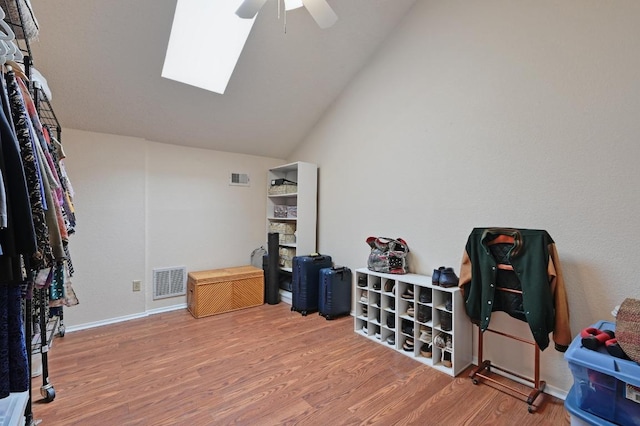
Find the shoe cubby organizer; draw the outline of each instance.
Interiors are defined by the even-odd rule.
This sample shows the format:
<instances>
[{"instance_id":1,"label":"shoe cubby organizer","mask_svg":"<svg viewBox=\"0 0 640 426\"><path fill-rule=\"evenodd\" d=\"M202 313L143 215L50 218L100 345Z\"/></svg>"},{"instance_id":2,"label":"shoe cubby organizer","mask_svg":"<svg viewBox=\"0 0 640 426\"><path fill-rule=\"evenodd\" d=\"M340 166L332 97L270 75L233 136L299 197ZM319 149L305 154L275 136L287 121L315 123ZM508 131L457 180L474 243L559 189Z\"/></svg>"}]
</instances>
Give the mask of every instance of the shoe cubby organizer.
<instances>
[{"instance_id":1,"label":"shoe cubby organizer","mask_svg":"<svg viewBox=\"0 0 640 426\"><path fill-rule=\"evenodd\" d=\"M446 288L433 285L430 276L414 274L396 275L380 273L361 268L356 270L354 276L354 295L355 305L354 332L452 376L456 376L472 363L472 327L464 309L464 303L459 288Z\"/></svg>"}]
</instances>

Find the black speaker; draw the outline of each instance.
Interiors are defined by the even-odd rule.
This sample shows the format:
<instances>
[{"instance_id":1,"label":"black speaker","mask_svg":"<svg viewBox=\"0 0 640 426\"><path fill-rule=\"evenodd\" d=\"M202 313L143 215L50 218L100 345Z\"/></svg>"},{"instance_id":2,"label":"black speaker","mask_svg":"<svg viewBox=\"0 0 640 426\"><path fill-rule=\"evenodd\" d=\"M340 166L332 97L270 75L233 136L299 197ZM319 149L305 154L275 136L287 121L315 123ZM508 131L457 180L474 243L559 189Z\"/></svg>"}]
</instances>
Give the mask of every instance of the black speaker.
<instances>
[{"instance_id":1,"label":"black speaker","mask_svg":"<svg viewBox=\"0 0 640 426\"><path fill-rule=\"evenodd\" d=\"M266 302L271 305L278 304L280 300L279 295L279 233L268 233L268 252L267 271L266 273L267 279L265 283L266 291Z\"/></svg>"}]
</instances>

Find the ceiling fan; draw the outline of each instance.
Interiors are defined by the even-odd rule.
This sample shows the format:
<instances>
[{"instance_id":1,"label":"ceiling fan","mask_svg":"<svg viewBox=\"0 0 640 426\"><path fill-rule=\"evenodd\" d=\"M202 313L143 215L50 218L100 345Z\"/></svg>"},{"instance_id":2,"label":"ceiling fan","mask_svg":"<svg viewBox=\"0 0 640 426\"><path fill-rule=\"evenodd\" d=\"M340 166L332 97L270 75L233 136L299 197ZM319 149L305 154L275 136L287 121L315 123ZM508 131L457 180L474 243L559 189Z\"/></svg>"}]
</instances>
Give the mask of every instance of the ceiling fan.
<instances>
[{"instance_id":1,"label":"ceiling fan","mask_svg":"<svg viewBox=\"0 0 640 426\"><path fill-rule=\"evenodd\" d=\"M322 29L328 28L335 24L338 18L337 16L326 0L301 0L302 4L308 11L313 18ZM268 0L244 0L236 12L236 15L244 19L253 19L267 1Z\"/></svg>"}]
</instances>

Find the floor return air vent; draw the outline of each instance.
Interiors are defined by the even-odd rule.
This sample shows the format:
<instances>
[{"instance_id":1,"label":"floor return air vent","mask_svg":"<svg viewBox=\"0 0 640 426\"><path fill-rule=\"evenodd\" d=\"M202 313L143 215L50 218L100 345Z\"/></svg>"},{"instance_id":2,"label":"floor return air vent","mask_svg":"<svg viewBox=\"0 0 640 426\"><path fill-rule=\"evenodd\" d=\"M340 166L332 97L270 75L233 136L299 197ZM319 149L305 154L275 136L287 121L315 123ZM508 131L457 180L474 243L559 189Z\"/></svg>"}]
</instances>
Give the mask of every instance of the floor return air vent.
<instances>
[{"instance_id":1,"label":"floor return air vent","mask_svg":"<svg viewBox=\"0 0 640 426\"><path fill-rule=\"evenodd\" d=\"M153 300L184 295L186 294L186 288L187 274L185 266L178 266L180 267L161 268L153 269Z\"/></svg>"}]
</instances>

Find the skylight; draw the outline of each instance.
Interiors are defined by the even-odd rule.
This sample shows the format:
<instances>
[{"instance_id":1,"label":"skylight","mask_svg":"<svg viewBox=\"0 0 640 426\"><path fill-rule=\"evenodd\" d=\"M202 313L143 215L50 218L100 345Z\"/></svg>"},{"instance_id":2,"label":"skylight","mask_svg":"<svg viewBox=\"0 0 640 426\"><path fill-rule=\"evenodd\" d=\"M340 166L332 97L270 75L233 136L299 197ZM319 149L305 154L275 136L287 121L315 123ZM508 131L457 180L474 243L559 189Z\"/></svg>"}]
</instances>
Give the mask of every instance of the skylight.
<instances>
[{"instance_id":1,"label":"skylight","mask_svg":"<svg viewBox=\"0 0 640 426\"><path fill-rule=\"evenodd\" d=\"M241 19L235 13L243 0L178 0L162 73L162 77L194 86L221 94L225 92L228 83L253 25L255 19Z\"/></svg>"}]
</instances>

